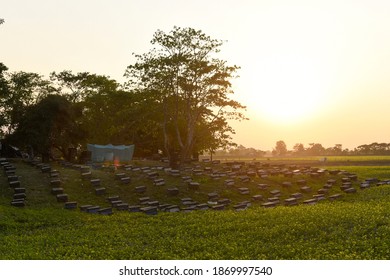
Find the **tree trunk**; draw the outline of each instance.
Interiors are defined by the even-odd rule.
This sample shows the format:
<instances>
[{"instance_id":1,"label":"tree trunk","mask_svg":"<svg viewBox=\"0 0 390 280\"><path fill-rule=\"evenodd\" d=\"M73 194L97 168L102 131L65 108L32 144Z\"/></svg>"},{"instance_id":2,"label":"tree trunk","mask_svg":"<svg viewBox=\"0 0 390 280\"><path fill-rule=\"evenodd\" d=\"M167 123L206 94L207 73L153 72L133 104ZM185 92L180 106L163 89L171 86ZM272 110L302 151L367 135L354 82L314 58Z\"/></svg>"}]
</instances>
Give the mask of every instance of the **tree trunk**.
<instances>
[{"instance_id":1,"label":"tree trunk","mask_svg":"<svg viewBox=\"0 0 390 280\"><path fill-rule=\"evenodd\" d=\"M163 102L164 117L162 125L162 127L164 138L164 148L169 161L169 166L174 169L177 169L177 158L175 158L175 152L170 142L170 141L167 129L168 118L167 107L167 102L165 99Z\"/></svg>"},{"instance_id":2,"label":"tree trunk","mask_svg":"<svg viewBox=\"0 0 390 280\"><path fill-rule=\"evenodd\" d=\"M169 164L172 169L177 169L179 168L178 163L178 156L177 152L173 149L170 151Z\"/></svg>"},{"instance_id":3,"label":"tree trunk","mask_svg":"<svg viewBox=\"0 0 390 280\"><path fill-rule=\"evenodd\" d=\"M42 154L42 163L49 163L50 159L50 152L48 151L44 152Z\"/></svg>"}]
</instances>

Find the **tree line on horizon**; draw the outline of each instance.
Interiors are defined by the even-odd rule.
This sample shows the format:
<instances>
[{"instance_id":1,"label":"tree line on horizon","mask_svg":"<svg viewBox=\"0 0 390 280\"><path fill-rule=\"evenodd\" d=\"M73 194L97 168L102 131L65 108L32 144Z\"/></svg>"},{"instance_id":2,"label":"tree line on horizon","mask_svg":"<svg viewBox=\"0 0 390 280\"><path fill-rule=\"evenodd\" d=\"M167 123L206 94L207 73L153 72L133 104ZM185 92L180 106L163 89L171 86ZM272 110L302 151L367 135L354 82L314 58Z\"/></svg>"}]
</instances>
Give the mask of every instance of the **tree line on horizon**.
<instances>
[{"instance_id":1,"label":"tree line on horizon","mask_svg":"<svg viewBox=\"0 0 390 280\"><path fill-rule=\"evenodd\" d=\"M245 120L244 106L230 97L233 93L231 80L237 77L238 66L232 66L217 57L223 42L209 37L201 31L190 28L174 27L168 34L160 30L154 33L151 43L154 47L146 54L135 54L136 62L127 67L124 74L127 81L121 84L107 76L86 72L74 73L68 70L51 73L48 79L39 74L24 71L10 72L6 65L0 62L0 137L5 145L12 145L29 152L41 155L43 160L47 160L55 155L69 159L71 150L85 150L87 143L100 144L132 144L136 145L135 156L142 157L152 157L160 155L168 158L172 167L189 161L204 152L212 153L218 149L235 145L232 141L231 135L235 133L228 120Z\"/></svg>"},{"instance_id":2,"label":"tree line on horizon","mask_svg":"<svg viewBox=\"0 0 390 280\"><path fill-rule=\"evenodd\" d=\"M242 145L235 146L228 149L221 149L215 152L216 156L235 157L247 157L258 158L270 156L281 156L279 157L288 156L344 156L353 155L357 156L362 155L390 155L390 143L382 143L374 142L370 144L362 144L353 149L343 149L341 144L336 144L332 147L323 147L323 145L319 143L309 143L306 148L301 142L294 145L292 150L289 150L283 140L279 140L271 151L266 151L253 148L248 148Z\"/></svg>"}]
</instances>

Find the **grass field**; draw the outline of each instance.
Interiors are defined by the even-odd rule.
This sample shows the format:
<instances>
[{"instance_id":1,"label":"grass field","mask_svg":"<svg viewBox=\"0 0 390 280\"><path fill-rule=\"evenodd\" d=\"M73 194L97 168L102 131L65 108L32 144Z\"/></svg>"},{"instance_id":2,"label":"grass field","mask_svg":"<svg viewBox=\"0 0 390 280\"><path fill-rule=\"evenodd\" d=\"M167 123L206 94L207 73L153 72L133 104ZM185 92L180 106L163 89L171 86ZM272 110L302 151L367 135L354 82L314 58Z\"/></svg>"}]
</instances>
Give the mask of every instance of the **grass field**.
<instances>
[{"instance_id":1,"label":"grass field","mask_svg":"<svg viewBox=\"0 0 390 280\"><path fill-rule=\"evenodd\" d=\"M106 169L92 170L92 178L99 178L108 192L104 195L96 195L89 181L81 178L80 171L53 163L51 168L59 170L62 186L70 199L82 204L87 204L111 207L106 197L116 195L131 205L138 203L140 197L148 196L159 202L180 205L182 198L190 197L200 203L207 203L209 192L217 192L221 198L228 198L232 203L222 211L211 210L171 213L160 211L155 216L114 210L113 216L85 213L77 209L68 211L51 193L50 178L38 168L19 161L13 161L21 186L26 187L27 205L22 208L9 206L13 193L3 173L0 177L0 259L216 259L390 259L390 185L385 184L378 186L374 183L367 189L360 189L360 183L367 178L390 179L390 166L340 166L327 166L327 170L344 170L343 174L333 175L326 173L319 177L297 172L291 178L280 174L262 178L257 175L250 178L250 182L243 182L240 174L232 174L216 179L207 174L194 175L190 169L181 172L200 184L199 190L191 190L181 177L168 176L163 169L155 169L166 182L165 186L155 186L143 170L123 171L132 178L131 184L121 184L114 176L123 170ZM311 193L304 193L302 200L310 199L331 178L337 183L328 191L327 196L341 192L342 196L339 200L331 201L324 199L313 205L279 206L272 208L265 208L250 198L254 195L263 195L264 200L269 199L271 190L281 190L280 200L283 201L301 189L296 182L303 180L313 189ZM351 182L357 193L346 194L340 191L339 185L346 174L358 174L358 180ZM251 201L251 206L243 211L235 211L233 206L243 201ZM170 197L165 190L173 185L179 189L179 195ZM141 185L146 186L147 191L142 194L135 193L134 188ZM234 178L234 187L224 185L225 178ZM250 195L239 194L238 188L247 187ZM270 185L266 191L258 188L259 183ZM151 163L137 162L133 166L151 165ZM287 181L293 183L286 189L282 184ZM294 166L288 170L300 168Z\"/></svg>"}]
</instances>

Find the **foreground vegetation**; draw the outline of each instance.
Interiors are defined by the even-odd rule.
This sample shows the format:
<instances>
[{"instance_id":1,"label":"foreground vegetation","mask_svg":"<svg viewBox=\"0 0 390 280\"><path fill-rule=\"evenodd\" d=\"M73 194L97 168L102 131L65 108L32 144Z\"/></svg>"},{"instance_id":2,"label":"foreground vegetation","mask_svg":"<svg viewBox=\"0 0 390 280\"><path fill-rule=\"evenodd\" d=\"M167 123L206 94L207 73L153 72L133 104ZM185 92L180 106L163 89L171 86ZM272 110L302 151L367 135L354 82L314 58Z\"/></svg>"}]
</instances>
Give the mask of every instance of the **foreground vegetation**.
<instances>
[{"instance_id":1,"label":"foreground vegetation","mask_svg":"<svg viewBox=\"0 0 390 280\"><path fill-rule=\"evenodd\" d=\"M10 192L3 175L1 175L0 206L0 259L390 259L390 185L375 186L344 197L338 201L324 201L314 205L283 206L267 209L255 204L244 211L237 212L231 209L220 211L202 211L171 213L160 212L155 216L119 211L109 216L85 213L77 210L67 210L52 197L47 186L47 177L40 175L40 171L16 162L22 183L31 190L27 192L29 204L22 209L9 206ZM81 182L76 172L72 170L60 169L66 187L74 198L90 203L103 203L103 198L95 196L86 196L89 186L83 185L83 189L76 189L72 182ZM359 173L359 179L373 177L380 179L388 179L389 166L338 166L334 168ZM134 194L129 187L121 186L127 190L129 200ZM106 171L99 171L98 176L112 176ZM206 177L199 177L205 187L209 182ZM232 194L226 193L233 200L240 199ZM108 181L112 188L116 187L114 182ZM275 178L274 184L279 180L284 178ZM198 199L202 200L202 195L198 193ZM158 192L149 194L156 196Z\"/></svg>"},{"instance_id":2,"label":"foreground vegetation","mask_svg":"<svg viewBox=\"0 0 390 280\"><path fill-rule=\"evenodd\" d=\"M373 201L346 203L326 203L313 206L279 207L272 209L253 208L243 212L226 211L222 212L209 211L186 213L165 213L155 216L148 216L141 214L130 215L122 213L111 216L90 215L78 212L66 212L60 209L43 209L39 210L0 208L2 213L0 250L2 259L386 259L390 257L389 225L390 202L378 197L390 193L389 187L368 191Z\"/></svg>"}]
</instances>

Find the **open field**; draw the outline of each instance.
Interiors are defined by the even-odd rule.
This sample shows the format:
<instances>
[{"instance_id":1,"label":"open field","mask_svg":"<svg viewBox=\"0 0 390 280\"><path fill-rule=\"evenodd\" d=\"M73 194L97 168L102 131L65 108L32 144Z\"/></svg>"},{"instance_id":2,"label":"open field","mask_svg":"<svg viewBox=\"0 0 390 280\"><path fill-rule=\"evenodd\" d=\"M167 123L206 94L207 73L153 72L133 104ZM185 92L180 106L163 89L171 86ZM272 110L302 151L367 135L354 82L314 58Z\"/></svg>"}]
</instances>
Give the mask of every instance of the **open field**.
<instances>
[{"instance_id":1,"label":"open field","mask_svg":"<svg viewBox=\"0 0 390 280\"><path fill-rule=\"evenodd\" d=\"M79 169L52 163L51 168L58 171L61 184L70 201L77 201L78 205L97 205L101 208L113 208L113 215L94 214L83 212L78 209L69 210L52 194L51 177L39 168L19 161L13 161L21 187L26 188L26 206L18 208L10 205L14 191L9 185L6 174L0 173L0 259L390 259L390 186L386 183L390 176L390 166L340 166L326 166L326 171L316 168L306 172L306 167L283 165L276 166L281 173L263 176L261 172L247 176L252 165L248 164L232 173L233 166L204 164L181 171L180 176L173 176L159 163L135 162L127 169L91 169L91 178L83 178ZM159 201L159 210L157 215L119 210L112 206L107 198L115 195L130 205L139 204L142 197L149 197L151 202ZM214 201L210 201L209 193L218 193L218 200L225 199L231 200L222 211L213 210ZM311 205L303 203L319 193L330 179L334 182L325 195L325 199L320 199ZM183 198L191 198L198 205L207 205L210 210L195 210L183 203ZM271 192L279 189L279 205L267 209L263 204L274 197ZM340 189L345 176L351 176L351 185L356 191L348 194ZM286 201L299 191L303 196L295 206L285 206ZM104 194L96 194L90 179L100 179L100 186L106 189ZM163 211L162 205L178 205L181 211L172 213ZM158 178L164 179L164 185L157 186L150 176L151 172L158 173ZM129 184L119 181L116 175L124 173L132 179ZM193 182L199 183L199 187L193 189L182 177L190 177ZM236 211L236 206L243 202L250 203L241 211ZM176 187L180 193L175 195L169 194L166 189ZM301 190L303 179L311 191L306 193ZM139 193L134 189L141 185L146 187L145 193ZM370 178L377 178L363 188L361 183ZM222 176L214 177L208 167L214 172L219 171ZM340 198L330 201L329 196L340 194ZM253 200L256 195L261 195L263 200ZM227 185L226 180L233 180L234 185ZM247 188L248 193L241 193L240 188ZM344 171L331 175L330 170ZM313 175L313 170L319 171L320 175Z\"/></svg>"}]
</instances>

